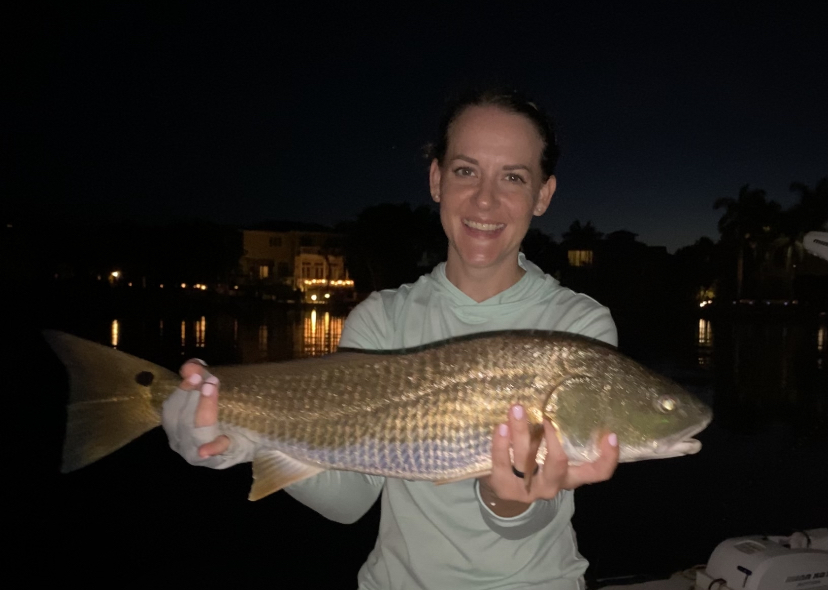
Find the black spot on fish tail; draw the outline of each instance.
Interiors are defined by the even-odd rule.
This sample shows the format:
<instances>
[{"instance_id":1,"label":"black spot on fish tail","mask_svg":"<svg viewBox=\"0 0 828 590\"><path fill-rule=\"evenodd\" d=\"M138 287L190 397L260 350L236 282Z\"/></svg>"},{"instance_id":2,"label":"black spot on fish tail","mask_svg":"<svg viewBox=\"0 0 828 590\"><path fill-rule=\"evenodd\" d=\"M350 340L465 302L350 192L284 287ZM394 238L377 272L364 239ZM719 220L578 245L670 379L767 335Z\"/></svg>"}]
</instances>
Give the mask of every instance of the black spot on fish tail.
<instances>
[{"instance_id":1,"label":"black spot on fish tail","mask_svg":"<svg viewBox=\"0 0 828 590\"><path fill-rule=\"evenodd\" d=\"M141 371L135 376L135 380L139 385L146 386L150 386L154 379L154 374L148 371Z\"/></svg>"}]
</instances>

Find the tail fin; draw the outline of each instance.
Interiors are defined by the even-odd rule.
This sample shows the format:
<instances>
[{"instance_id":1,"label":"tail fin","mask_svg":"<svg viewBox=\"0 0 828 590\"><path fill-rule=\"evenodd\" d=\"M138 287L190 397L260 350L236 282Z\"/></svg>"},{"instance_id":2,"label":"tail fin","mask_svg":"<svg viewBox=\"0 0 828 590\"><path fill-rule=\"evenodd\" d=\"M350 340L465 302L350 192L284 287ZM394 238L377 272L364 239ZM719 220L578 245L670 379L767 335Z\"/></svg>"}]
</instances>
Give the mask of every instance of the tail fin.
<instances>
[{"instance_id":1,"label":"tail fin","mask_svg":"<svg viewBox=\"0 0 828 590\"><path fill-rule=\"evenodd\" d=\"M160 424L160 408L161 396L153 395L164 382L173 383L178 379L176 374L160 366L138 358L80 338L56 331L44 331L43 336L68 370L70 383L67 423L61 471L67 473L85 466L111 453Z\"/></svg>"}]
</instances>

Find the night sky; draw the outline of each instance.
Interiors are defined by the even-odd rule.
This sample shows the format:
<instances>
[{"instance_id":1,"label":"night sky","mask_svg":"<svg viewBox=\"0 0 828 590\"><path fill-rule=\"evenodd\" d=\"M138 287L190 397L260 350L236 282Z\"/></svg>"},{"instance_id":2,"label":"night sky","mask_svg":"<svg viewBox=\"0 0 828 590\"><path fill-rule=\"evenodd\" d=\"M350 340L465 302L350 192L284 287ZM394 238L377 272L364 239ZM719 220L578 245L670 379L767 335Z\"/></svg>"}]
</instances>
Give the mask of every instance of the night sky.
<instances>
[{"instance_id":1,"label":"night sky","mask_svg":"<svg viewBox=\"0 0 828 590\"><path fill-rule=\"evenodd\" d=\"M813 186L828 170L828 2L749 3L703 2L551 2L473 3L376 3L263 3L79 3L22 9L7 20L8 109L4 109L4 182L11 218L159 222L192 217L242 225L273 218L334 224L382 202L429 203L422 146L433 139L445 97L468 84L502 83L523 89L551 112L558 122L563 155L558 169L558 194L537 226L557 239L575 219L591 220L602 233L622 229L638 233L640 241L674 250L705 235L717 240L715 199L736 196L744 183L761 188L786 208L796 200L788 185L794 180Z\"/></svg>"}]
</instances>

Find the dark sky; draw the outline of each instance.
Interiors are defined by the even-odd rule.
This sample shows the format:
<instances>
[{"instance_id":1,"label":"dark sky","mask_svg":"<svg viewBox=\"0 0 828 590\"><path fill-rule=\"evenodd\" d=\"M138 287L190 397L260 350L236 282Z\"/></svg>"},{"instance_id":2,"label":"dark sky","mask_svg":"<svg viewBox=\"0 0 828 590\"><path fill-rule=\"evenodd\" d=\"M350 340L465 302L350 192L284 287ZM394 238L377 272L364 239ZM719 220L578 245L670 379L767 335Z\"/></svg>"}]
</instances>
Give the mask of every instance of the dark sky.
<instances>
[{"instance_id":1,"label":"dark sky","mask_svg":"<svg viewBox=\"0 0 828 590\"><path fill-rule=\"evenodd\" d=\"M828 2L757 3L699 2L543 2L501 3L341 3L255 4L234 2L78 3L26 9L9 17L6 56L11 69L4 137L4 184L14 212L72 219L133 219L144 222L194 216L242 225L270 218L334 223L380 202L428 203L423 145L433 138L445 96L469 83L502 82L524 89L556 117L563 153L558 172L558 193L538 227L558 239L574 219L591 220L601 232L628 229L646 243L676 249L704 235L717 239L715 198L736 196L741 185L750 183L787 207L795 201L788 185L794 180L813 185L828 172Z\"/></svg>"}]
</instances>

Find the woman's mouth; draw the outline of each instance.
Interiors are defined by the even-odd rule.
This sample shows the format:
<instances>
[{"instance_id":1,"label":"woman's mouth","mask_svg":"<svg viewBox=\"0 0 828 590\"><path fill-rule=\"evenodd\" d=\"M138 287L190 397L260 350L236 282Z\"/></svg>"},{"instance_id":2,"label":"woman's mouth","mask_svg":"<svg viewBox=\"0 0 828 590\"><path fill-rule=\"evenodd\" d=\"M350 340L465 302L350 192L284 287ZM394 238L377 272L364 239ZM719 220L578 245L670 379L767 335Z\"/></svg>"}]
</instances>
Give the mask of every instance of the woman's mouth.
<instances>
[{"instance_id":1,"label":"woman's mouth","mask_svg":"<svg viewBox=\"0 0 828 590\"><path fill-rule=\"evenodd\" d=\"M497 231L505 227L505 224L501 223L487 223L479 222L468 219L463 220L464 225L472 229L480 231L491 232Z\"/></svg>"}]
</instances>

